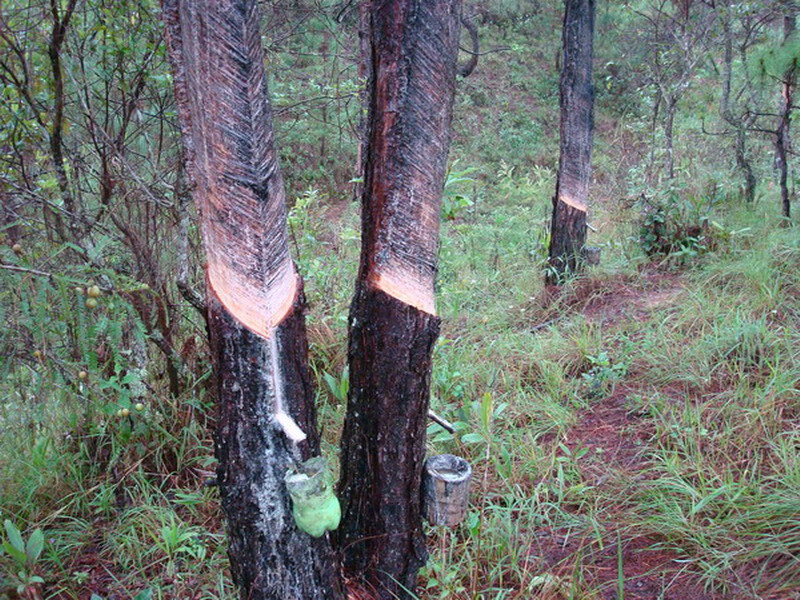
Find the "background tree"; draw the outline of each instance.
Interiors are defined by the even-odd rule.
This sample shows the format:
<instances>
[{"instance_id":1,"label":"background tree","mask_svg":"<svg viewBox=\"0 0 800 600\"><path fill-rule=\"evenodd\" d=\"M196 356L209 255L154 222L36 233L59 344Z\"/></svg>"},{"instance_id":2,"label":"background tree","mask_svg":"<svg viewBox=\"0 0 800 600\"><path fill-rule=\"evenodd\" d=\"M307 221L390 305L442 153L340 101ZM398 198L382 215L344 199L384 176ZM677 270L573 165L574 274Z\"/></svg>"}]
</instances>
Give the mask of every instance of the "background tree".
<instances>
[{"instance_id":1,"label":"background tree","mask_svg":"<svg viewBox=\"0 0 800 600\"><path fill-rule=\"evenodd\" d=\"M640 8L632 8L641 21L639 42L645 50L645 60L642 65L646 83L655 92L652 107L652 128L653 136L650 149L650 163L648 179L653 180L658 171L655 160L657 147L656 132L660 123L663 134L663 166L667 180L674 180L676 175L675 144L675 124L679 103L690 88L699 69L708 61L716 30L717 15L709 4L687 1L649 0Z\"/></svg>"},{"instance_id":2,"label":"background tree","mask_svg":"<svg viewBox=\"0 0 800 600\"><path fill-rule=\"evenodd\" d=\"M273 143L271 110L268 98L256 2L166 0L163 5L175 82L175 94L180 114L194 197L200 212L207 267L208 326L218 385L219 420L217 430L218 482L227 523L232 570L242 598L341 598L327 538L315 540L296 529L283 478L295 454L305 459L319 452L307 351L302 284L288 252L284 188Z\"/></svg>"},{"instance_id":3,"label":"background tree","mask_svg":"<svg viewBox=\"0 0 800 600\"><path fill-rule=\"evenodd\" d=\"M765 27L774 7L763 7L758 11L750 10L748 6L734 5L724 3L718 7L723 31L722 90L720 106L720 115L728 127L732 129L734 158L737 168L743 179L742 191L746 203L752 203L755 199L757 181L748 149L748 135L755 122L759 103L757 89L752 80L751 71L747 67L749 50L758 40ZM739 68L735 69L735 59L739 60Z\"/></svg>"},{"instance_id":4,"label":"background tree","mask_svg":"<svg viewBox=\"0 0 800 600\"><path fill-rule=\"evenodd\" d=\"M592 77L593 41L595 10L594 0L566 0L563 25L562 42L563 61L560 84L560 143L559 166L550 230L548 283L560 282L565 273L574 272L579 268L580 256L586 240L586 224L592 155L594 92Z\"/></svg>"},{"instance_id":5,"label":"background tree","mask_svg":"<svg viewBox=\"0 0 800 600\"><path fill-rule=\"evenodd\" d=\"M791 46L795 41L797 7L791 2L787 4L783 18L783 43L784 49L788 54L781 78L781 99L778 116L778 125L775 138L776 158L781 195L782 215L788 219L791 217L791 198L788 181L789 177L789 163L788 156L791 146L790 129L792 112L794 100L794 90L799 57Z\"/></svg>"},{"instance_id":6,"label":"background tree","mask_svg":"<svg viewBox=\"0 0 800 600\"><path fill-rule=\"evenodd\" d=\"M143 336L127 335L123 347L135 357L137 372L163 372L174 397L183 390L190 375L180 353L182 316L178 308L179 296L170 279L177 258L165 249L174 247L178 228L162 228L162 222L178 222L179 201L168 181L180 167L167 142L173 131L165 117L171 103L171 92L155 74L165 67L161 27L156 15L142 5L93 1L6 4L0 17L0 81L6 101L1 108L0 121L7 124L0 139L0 173L7 200L3 212L12 222L41 219L48 241L72 258L69 273L91 272L107 291L118 290L130 315L127 330L137 331L141 324ZM119 361L111 349L102 344L94 359L112 370ZM161 357L148 354L148 341ZM79 358L78 343L73 358Z\"/></svg>"},{"instance_id":7,"label":"background tree","mask_svg":"<svg viewBox=\"0 0 800 600\"><path fill-rule=\"evenodd\" d=\"M350 391L342 441L340 492L344 519L336 537L347 573L370 581L381 598L404 596L415 587L418 570L427 559L421 524L420 483L424 456L432 351L440 327L434 304L434 282L436 274L440 205L447 164L459 34L460 1L429 2L424 0L386 0L371 2L369 15L371 64L368 82L370 96L362 203L362 247L359 273L350 313L349 339Z\"/></svg>"}]
</instances>

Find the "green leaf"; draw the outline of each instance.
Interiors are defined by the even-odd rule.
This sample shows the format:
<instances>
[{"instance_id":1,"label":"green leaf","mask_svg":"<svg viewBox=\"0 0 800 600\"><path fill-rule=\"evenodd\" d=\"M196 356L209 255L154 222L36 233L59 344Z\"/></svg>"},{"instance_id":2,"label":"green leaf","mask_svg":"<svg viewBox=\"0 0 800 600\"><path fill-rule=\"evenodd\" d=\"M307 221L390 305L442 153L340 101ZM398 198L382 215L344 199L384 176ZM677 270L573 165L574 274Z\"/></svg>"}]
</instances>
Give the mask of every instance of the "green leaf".
<instances>
[{"instance_id":1,"label":"green leaf","mask_svg":"<svg viewBox=\"0 0 800 600\"><path fill-rule=\"evenodd\" d=\"M485 441L483 435L476 433L469 433L464 435L463 435L461 439L462 443L469 444L480 443Z\"/></svg>"},{"instance_id":2,"label":"green leaf","mask_svg":"<svg viewBox=\"0 0 800 600\"><path fill-rule=\"evenodd\" d=\"M706 496L695 505L693 507L690 512L690 516L694 516L703 510L705 506L714 500L719 496L728 490L728 485L723 485L723 486L714 491L710 494Z\"/></svg>"},{"instance_id":3,"label":"green leaf","mask_svg":"<svg viewBox=\"0 0 800 600\"><path fill-rule=\"evenodd\" d=\"M19 564L24 565L26 561L26 557L25 553L18 550L12 546L12 544L5 540L2 545L6 552Z\"/></svg>"},{"instance_id":4,"label":"green leaf","mask_svg":"<svg viewBox=\"0 0 800 600\"><path fill-rule=\"evenodd\" d=\"M13 548L24 555L25 551L25 545L20 532L12 522L8 519L4 521L5 529L10 543Z\"/></svg>"},{"instance_id":5,"label":"green leaf","mask_svg":"<svg viewBox=\"0 0 800 600\"><path fill-rule=\"evenodd\" d=\"M486 392L483 396L481 402L481 411L480 409L481 418L484 428L488 430L491 422L492 414L492 409L493 405L492 396L490 392Z\"/></svg>"},{"instance_id":6,"label":"green leaf","mask_svg":"<svg viewBox=\"0 0 800 600\"><path fill-rule=\"evenodd\" d=\"M44 537L41 529L37 528L31 535L27 543L26 552L27 558L30 564L36 563L43 549L44 543Z\"/></svg>"}]
</instances>

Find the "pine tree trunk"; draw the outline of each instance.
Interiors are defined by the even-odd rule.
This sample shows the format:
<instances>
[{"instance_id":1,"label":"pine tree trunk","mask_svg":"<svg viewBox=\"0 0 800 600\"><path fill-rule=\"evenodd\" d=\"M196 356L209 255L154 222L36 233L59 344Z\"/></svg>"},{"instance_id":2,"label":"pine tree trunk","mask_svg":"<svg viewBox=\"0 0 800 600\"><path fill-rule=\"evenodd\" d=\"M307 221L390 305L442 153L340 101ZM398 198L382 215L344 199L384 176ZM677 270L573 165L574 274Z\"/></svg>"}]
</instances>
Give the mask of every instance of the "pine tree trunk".
<instances>
[{"instance_id":1,"label":"pine tree trunk","mask_svg":"<svg viewBox=\"0 0 800 600\"><path fill-rule=\"evenodd\" d=\"M339 487L343 513L342 525L336 535L346 572L371 584L379 598L409 597L405 590L414 590L419 569L427 558L421 524L421 484L430 383L432 349L440 327L434 304L440 205L447 163L459 33L460 0L376 0L370 4L371 71L369 81L370 98L362 205L362 251L360 269L350 315L349 365L351 382L342 446L342 472Z\"/></svg>"},{"instance_id":2,"label":"pine tree trunk","mask_svg":"<svg viewBox=\"0 0 800 600\"><path fill-rule=\"evenodd\" d=\"M593 111L594 91L592 81L592 52L595 6L594 0L565 0L565 11L563 31L563 64L560 87L560 155L556 194L553 201L547 282L551 284L560 283L567 274L577 272L581 266L581 253L586 241L586 220L591 168L591 158L593 131Z\"/></svg>"},{"instance_id":3,"label":"pine tree trunk","mask_svg":"<svg viewBox=\"0 0 800 600\"><path fill-rule=\"evenodd\" d=\"M207 265L208 326L218 387L219 418L216 439L219 485L228 534L232 573L242 599L298 600L343 598L327 538L314 540L296 528L283 478L296 453L305 458L318 453L311 381L308 370L302 283L289 256L284 191L273 141L272 125L255 0L163 0L176 95L193 196L198 207ZM287 413L307 436L305 440L280 426L274 415Z\"/></svg>"}]
</instances>

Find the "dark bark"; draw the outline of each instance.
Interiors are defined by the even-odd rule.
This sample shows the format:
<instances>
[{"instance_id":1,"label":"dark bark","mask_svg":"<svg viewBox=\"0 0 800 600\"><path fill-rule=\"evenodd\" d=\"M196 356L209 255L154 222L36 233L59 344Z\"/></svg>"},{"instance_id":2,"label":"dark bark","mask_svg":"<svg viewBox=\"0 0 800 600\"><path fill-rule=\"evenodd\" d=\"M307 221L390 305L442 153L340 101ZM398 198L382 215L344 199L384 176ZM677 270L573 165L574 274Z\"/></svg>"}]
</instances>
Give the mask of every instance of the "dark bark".
<instances>
[{"instance_id":1,"label":"dark bark","mask_svg":"<svg viewBox=\"0 0 800 600\"><path fill-rule=\"evenodd\" d=\"M370 105L362 203L362 250L360 268L350 315L349 361L351 382L342 446L342 473L339 486L343 517L336 541L347 573L373 586L380 598L408 597L404 589L414 590L418 570L426 558L421 519L421 486L432 350L440 326L433 307L441 197L446 171L458 47L460 0L387 0L372 2L369 7L371 72L369 83Z\"/></svg>"},{"instance_id":2,"label":"dark bark","mask_svg":"<svg viewBox=\"0 0 800 600\"><path fill-rule=\"evenodd\" d=\"M594 91L592 81L592 53L595 7L595 0L565 0L565 10L562 41L563 51L563 63L560 86L560 154L556 193L553 202L547 283L559 283L567 274L577 272L581 266L580 254L586 240L586 220L591 170L591 157L593 133L593 111Z\"/></svg>"},{"instance_id":3,"label":"dark bark","mask_svg":"<svg viewBox=\"0 0 800 600\"><path fill-rule=\"evenodd\" d=\"M337 533L345 570L354 575L364 574L381 598L405 597L398 584L410 590L415 588L418 569L428 560L421 525L421 479L424 460L432 349L439 332L439 319L368 285L361 285L351 306L349 343L350 393L342 446L342 474L340 485L343 513L342 525Z\"/></svg>"},{"instance_id":4,"label":"dark bark","mask_svg":"<svg viewBox=\"0 0 800 600\"><path fill-rule=\"evenodd\" d=\"M198 210L207 263L208 326L219 391L216 447L222 507L226 517L232 571L241 599L334 599L343 598L327 537L315 540L296 529L283 479L292 458L291 430L279 428L277 415L288 414L308 437L297 449L306 458L318 452L304 322L302 284L288 253L285 194L273 142L272 125L255 0L164 0L163 8L189 178Z\"/></svg>"},{"instance_id":5,"label":"dark bark","mask_svg":"<svg viewBox=\"0 0 800 600\"><path fill-rule=\"evenodd\" d=\"M291 515L291 503L282 480L292 460L292 447L272 418L274 393L272 373L273 357L269 341L245 327L231 315L209 288L209 326L212 354L217 373L219 413L215 447L219 464L217 476L226 521L233 578L243 599L305 600L343 598L338 586L331 548L326 538L314 539L298 530ZM300 293L291 312L276 328L278 367L282 375L286 403L285 410L309 436L300 446L303 459L319 453L313 406L313 391L305 357L307 352L302 297Z\"/></svg>"},{"instance_id":6,"label":"dark bark","mask_svg":"<svg viewBox=\"0 0 800 600\"><path fill-rule=\"evenodd\" d=\"M788 184L788 173L789 169L788 156L790 141L790 131L792 106L797 67L797 59L795 58L784 74L782 82L781 97L779 112L779 122L776 137L776 154L781 196L782 214L788 220L791 216L791 199ZM789 8L790 13L784 17L784 41L795 33L795 8Z\"/></svg>"}]
</instances>

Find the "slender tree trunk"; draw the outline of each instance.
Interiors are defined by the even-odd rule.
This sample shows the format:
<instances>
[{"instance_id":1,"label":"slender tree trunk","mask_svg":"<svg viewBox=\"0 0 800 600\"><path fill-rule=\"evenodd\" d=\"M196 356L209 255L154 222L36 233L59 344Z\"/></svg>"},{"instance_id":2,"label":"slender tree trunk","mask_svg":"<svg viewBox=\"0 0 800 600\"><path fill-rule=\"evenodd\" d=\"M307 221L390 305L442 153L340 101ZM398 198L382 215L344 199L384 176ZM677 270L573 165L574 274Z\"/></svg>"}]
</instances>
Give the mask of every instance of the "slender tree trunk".
<instances>
[{"instance_id":1,"label":"slender tree trunk","mask_svg":"<svg viewBox=\"0 0 800 600\"><path fill-rule=\"evenodd\" d=\"M446 170L459 34L460 0L374 0L370 6L370 105L362 212L362 254L355 295L351 306L349 339L350 391L342 444L342 473L339 486L344 518L336 539L346 572L373 585L379 598L407 597L427 556L421 525L421 484L433 346L439 331L439 318L435 315L434 295L441 197Z\"/></svg>"},{"instance_id":2,"label":"slender tree trunk","mask_svg":"<svg viewBox=\"0 0 800 600\"><path fill-rule=\"evenodd\" d=\"M782 83L781 100L779 112L779 123L776 138L776 150L781 194L782 214L788 220L791 216L791 199L788 184L788 175L789 169L788 156L790 141L790 130L792 105L797 66L797 59L794 59L785 72ZM784 39L785 41L795 32L795 13L793 8L790 13L784 17Z\"/></svg>"},{"instance_id":3,"label":"slender tree trunk","mask_svg":"<svg viewBox=\"0 0 800 600\"><path fill-rule=\"evenodd\" d=\"M740 123L736 130L735 153L737 167L740 171L744 179L744 198L749 205L755 201L755 196L757 181L751 164L747 157L746 130L746 126Z\"/></svg>"},{"instance_id":4,"label":"slender tree trunk","mask_svg":"<svg viewBox=\"0 0 800 600\"><path fill-rule=\"evenodd\" d=\"M54 100L52 122L49 133L49 141L51 156L56 174L56 178L63 202L68 215L69 228L71 236L67 237L61 215L44 204L44 212L51 218L62 241L75 241L76 235L77 220L76 205L70 189L69 181L64 163L63 144L65 99L64 84L64 76L61 60L61 53L68 26L78 0L69 0L62 15L59 9L60 3L55 0L50 0L50 9L53 22L48 52L53 80L53 88Z\"/></svg>"},{"instance_id":5,"label":"slender tree trunk","mask_svg":"<svg viewBox=\"0 0 800 600\"><path fill-rule=\"evenodd\" d=\"M594 91L592 81L592 53L595 7L595 0L565 0L565 10L563 30L563 67L561 72L560 93L561 120L560 125L560 154L556 193L553 202L549 256L548 284L559 283L565 275L579 270L581 261L580 255L586 241L586 229L587 207L591 170L591 158L593 131L593 109Z\"/></svg>"},{"instance_id":6,"label":"slender tree trunk","mask_svg":"<svg viewBox=\"0 0 800 600\"><path fill-rule=\"evenodd\" d=\"M358 27L359 49L358 74L359 80L365 83L359 94L360 112L357 128L358 146L356 160L356 181L353 191L353 200L356 201L362 197L363 191L363 184L368 138L369 97L370 93L368 82L372 69L372 60L370 40L370 8L371 0L360 0L358 8Z\"/></svg>"},{"instance_id":7,"label":"slender tree trunk","mask_svg":"<svg viewBox=\"0 0 800 600\"><path fill-rule=\"evenodd\" d=\"M730 7L726 6L723 22L724 38L723 90L720 108L720 113L723 119L735 130L734 147L734 152L737 168L740 172L744 180L744 196L747 203L752 203L755 198L756 181L751 164L747 158L747 150L746 139L747 127L746 118L734 116L733 109L731 105L731 94L733 74L733 42L732 19Z\"/></svg>"},{"instance_id":8,"label":"slender tree trunk","mask_svg":"<svg viewBox=\"0 0 800 600\"><path fill-rule=\"evenodd\" d=\"M255 0L163 0L176 95L194 200L198 206L207 265L208 326L219 391L219 417L216 441L219 487L227 525L232 573L242 599L342 599L328 539L314 540L296 528L283 478L295 454L306 458L318 452L311 382L308 369L302 284L288 253L284 188L277 162ZM281 425L289 416L308 437Z\"/></svg>"},{"instance_id":9,"label":"slender tree trunk","mask_svg":"<svg viewBox=\"0 0 800 600\"><path fill-rule=\"evenodd\" d=\"M667 111L664 128L667 162L667 171L669 181L673 180L675 176L674 163L674 120L677 109L677 98L670 96L667 107Z\"/></svg>"},{"instance_id":10,"label":"slender tree trunk","mask_svg":"<svg viewBox=\"0 0 800 600\"><path fill-rule=\"evenodd\" d=\"M470 37L471 47L471 54L469 59L462 65L458 66L458 75L463 78L470 76L478 65L480 48L480 42L477 27L473 21L462 16L461 23L467 31Z\"/></svg>"}]
</instances>

